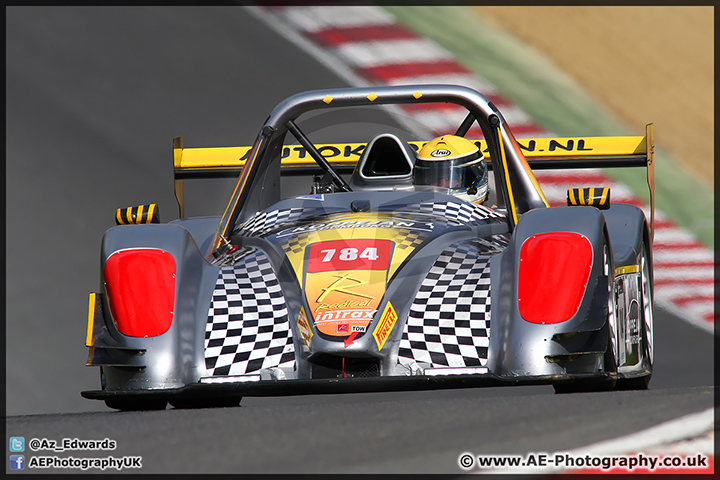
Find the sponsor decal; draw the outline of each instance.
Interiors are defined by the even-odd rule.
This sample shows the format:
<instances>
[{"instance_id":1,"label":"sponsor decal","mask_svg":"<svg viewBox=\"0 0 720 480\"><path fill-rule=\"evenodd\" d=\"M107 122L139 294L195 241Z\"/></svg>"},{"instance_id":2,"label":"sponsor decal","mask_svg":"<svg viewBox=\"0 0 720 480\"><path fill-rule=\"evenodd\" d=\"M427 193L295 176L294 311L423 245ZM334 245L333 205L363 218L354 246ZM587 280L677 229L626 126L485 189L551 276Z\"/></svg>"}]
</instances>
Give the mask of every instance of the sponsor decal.
<instances>
[{"instance_id":1,"label":"sponsor decal","mask_svg":"<svg viewBox=\"0 0 720 480\"><path fill-rule=\"evenodd\" d=\"M355 324L351 325L348 323L340 323L336 325L336 332L345 334L356 333L363 333L367 330L367 326L363 325L357 325Z\"/></svg>"},{"instance_id":2,"label":"sponsor decal","mask_svg":"<svg viewBox=\"0 0 720 480\"><path fill-rule=\"evenodd\" d=\"M307 195L296 197L297 199L310 200L315 200L324 201L324 194L316 194L312 195Z\"/></svg>"},{"instance_id":3,"label":"sponsor decal","mask_svg":"<svg viewBox=\"0 0 720 480\"><path fill-rule=\"evenodd\" d=\"M345 302L331 304L327 303L319 303L315 310L316 312L329 311L341 309L350 309L364 307L369 307L371 300L354 301L350 300L343 301Z\"/></svg>"},{"instance_id":4,"label":"sponsor decal","mask_svg":"<svg viewBox=\"0 0 720 480\"><path fill-rule=\"evenodd\" d=\"M639 136L617 136L615 137L588 137L517 139L518 146L526 157L589 155L626 155L646 152L645 137ZM185 148L180 161L179 169L206 168L221 166L233 166L242 167L250 157L252 149L249 145L237 147ZM315 144L318 151L331 163L356 163L366 147L366 143L337 143L335 144ZM285 145L282 150L282 165L315 164L315 162L304 147L297 145ZM470 140L476 144L489 160L489 151L485 140ZM416 152L427 144L423 141L408 141L410 147Z\"/></svg>"},{"instance_id":5,"label":"sponsor decal","mask_svg":"<svg viewBox=\"0 0 720 480\"><path fill-rule=\"evenodd\" d=\"M313 334L305 313L304 307L301 307L297 322L298 329L302 340L305 347L309 347L309 344Z\"/></svg>"},{"instance_id":6,"label":"sponsor decal","mask_svg":"<svg viewBox=\"0 0 720 480\"><path fill-rule=\"evenodd\" d=\"M640 342L639 330L640 322L640 310L638 301L636 299L632 299L629 306L627 318L628 325L628 329L630 333L629 337L626 340L626 342L632 345L638 345Z\"/></svg>"},{"instance_id":7,"label":"sponsor decal","mask_svg":"<svg viewBox=\"0 0 720 480\"><path fill-rule=\"evenodd\" d=\"M615 270L615 275L618 276L620 275L639 272L639 266L637 265L628 265L630 266L625 266L617 267Z\"/></svg>"},{"instance_id":8,"label":"sponsor decal","mask_svg":"<svg viewBox=\"0 0 720 480\"><path fill-rule=\"evenodd\" d=\"M387 270L392 250L392 242L388 240L372 239L354 239L350 240L337 240L311 244L306 268L308 273L312 273L328 271L353 270Z\"/></svg>"},{"instance_id":9,"label":"sponsor decal","mask_svg":"<svg viewBox=\"0 0 720 480\"><path fill-rule=\"evenodd\" d=\"M292 227L278 232L275 236L279 238L307 233L346 229L367 228L396 229L401 229L431 232L435 226L430 222L397 221L395 220L342 220L323 223L317 223Z\"/></svg>"},{"instance_id":10,"label":"sponsor decal","mask_svg":"<svg viewBox=\"0 0 720 480\"><path fill-rule=\"evenodd\" d=\"M342 320L353 320L362 319L371 320L376 310L365 309L367 310L336 310L325 312L315 314L316 324L326 323L329 322L337 324L337 321Z\"/></svg>"},{"instance_id":11,"label":"sponsor decal","mask_svg":"<svg viewBox=\"0 0 720 480\"><path fill-rule=\"evenodd\" d=\"M365 328L370 323L384 293L386 278L386 271L374 270L359 270L353 271L309 273L306 282L306 295L316 326L320 332L328 335L341 336L350 334L355 326Z\"/></svg>"},{"instance_id":12,"label":"sponsor decal","mask_svg":"<svg viewBox=\"0 0 720 480\"><path fill-rule=\"evenodd\" d=\"M332 336L347 336L365 332L379 306L385 291L388 269L393 250L393 241L374 238L372 239L350 239L328 240L311 244L307 249L305 272L305 293L316 327L321 333Z\"/></svg>"},{"instance_id":13,"label":"sponsor decal","mask_svg":"<svg viewBox=\"0 0 720 480\"><path fill-rule=\"evenodd\" d=\"M362 325L351 325L348 323L341 323L337 325L337 332L340 333L362 333L366 331L367 327Z\"/></svg>"},{"instance_id":14,"label":"sponsor decal","mask_svg":"<svg viewBox=\"0 0 720 480\"><path fill-rule=\"evenodd\" d=\"M389 300L372 335L376 340L378 346L378 350L382 349L394 326L398 318L397 314Z\"/></svg>"},{"instance_id":15,"label":"sponsor decal","mask_svg":"<svg viewBox=\"0 0 720 480\"><path fill-rule=\"evenodd\" d=\"M334 274L330 276L338 279L336 280L326 287L321 289L322 293L317 298L316 302L320 303L330 294L334 293L334 292L366 298L372 300L376 298L375 296L365 294L355 288L368 284L368 281L356 277L359 276L351 272L344 272L341 274Z\"/></svg>"},{"instance_id":16,"label":"sponsor decal","mask_svg":"<svg viewBox=\"0 0 720 480\"><path fill-rule=\"evenodd\" d=\"M637 149L640 137L574 137L572 138L555 138L517 139L518 146L528 156L541 156L555 154L581 154L585 152L601 153L606 155L619 154L626 154ZM342 144L316 144L320 154L331 162L356 162L362 154L367 144L362 143L354 143ZM290 164L308 162L315 162L308 154L306 149L299 145L288 145L283 147L282 156L283 163ZM248 157L251 147L237 147L235 151L239 152L239 159L242 165ZM489 149L485 140L470 140L484 152L486 159L489 155ZM417 151L423 147L428 142L418 141L409 141L410 147ZM432 152L431 156L435 157L448 156ZM443 148L435 151L437 152L448 151Z\"/></svg>"},{"instance_id":17,"label":"sponsor decal","mask_svg":"<svg viewBox=\"0 0 720 480\"><path fill-rule=\"evenodd\" d=\"M291 227L269 237L283 249L304 289L308 275L313 278L315 273L307 274L306 269L310 247L318 242L325 242L337 240L352 241L362 237L376 242L389 241L391 246L391 256L386 278L392 276L414 250L421 245L435 226L432 222L422 222L400 221L391 215L365 214L358 213L351 215L335 215L315 226L305 226ZM339 272L356 253L359 259L366 261L373 261L375 254L372 244L362 246L362 250L344 252L344 257L340 258L342 248L334 252L333 261ZM314 261L322 265L326 255L331 252L325 252L322 258L314 257ZM382 260L382 246L376 251L379 258L375 259L379 264ZM385 228L392 224L394 228ZM358 248L352 245L348 248ZM372 250L365 250L370 246Z\"/></svg>"},{"instance_id":18,"label":"sponsor decal","mask_svg":"<svg viewBox=\"0 0 720 480\"><path fill-rule=\"evenodd\" d=\"M450 155L451 154L450 150L446 149L438 149L431 152L431 156L434 157L446 157Z\"/></svg>"}]
</instances>

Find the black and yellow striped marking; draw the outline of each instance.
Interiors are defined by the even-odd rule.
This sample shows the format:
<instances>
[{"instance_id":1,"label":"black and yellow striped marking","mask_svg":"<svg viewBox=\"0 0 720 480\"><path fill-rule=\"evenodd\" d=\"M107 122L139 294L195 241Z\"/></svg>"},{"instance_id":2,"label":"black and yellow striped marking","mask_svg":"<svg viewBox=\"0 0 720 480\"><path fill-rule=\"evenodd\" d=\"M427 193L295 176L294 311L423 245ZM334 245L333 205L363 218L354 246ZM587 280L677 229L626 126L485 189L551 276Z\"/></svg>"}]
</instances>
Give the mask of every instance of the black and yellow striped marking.
<instances>
[{"instance_id":1,"label":"black and yellow striped marking","mask_svg":"<svg viewBox=\"0 0 720 480\"><path fill-rule=\"evenodd\" d=\"M151 204L147 205L141 205L117 209L115 219L117 225L142 224L160 223L159 216L159 210L156 204Z\"/></svg>"},{"instance_id":2,"label":"black and yellow striped marking","mask_svg":"<svg viewBox=\"0 0 720 480\"><path fill-rule=\"evenodd\" d=\"M571 206L578 205L593 206L602 209L610 209L610 187L600 187L598 188L573 188L567 190L567 204Z\"/></svg>"}]
</instances>

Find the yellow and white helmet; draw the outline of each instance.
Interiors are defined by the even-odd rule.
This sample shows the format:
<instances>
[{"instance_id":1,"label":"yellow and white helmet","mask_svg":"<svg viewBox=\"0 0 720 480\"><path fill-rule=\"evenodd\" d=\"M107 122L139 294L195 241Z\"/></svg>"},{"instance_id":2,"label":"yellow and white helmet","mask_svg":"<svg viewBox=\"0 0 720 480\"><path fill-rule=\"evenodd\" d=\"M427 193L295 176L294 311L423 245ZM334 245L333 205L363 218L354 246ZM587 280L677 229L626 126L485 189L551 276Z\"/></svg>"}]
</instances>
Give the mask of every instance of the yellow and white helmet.
<instances>
[{"instance_id":1,"label":"yellow and white helmet","mask_svg":"<svg viewBox=\"0 0 720 480\"><path fill-rule=\"evenodd\" d=\"M426 185L447 188L449 193L464 200L474 203L481 203L487 199L488 193L488 182L487 167L484 157L477 146L465 138L453 135L445 135L432 140L418 151L413 173L415 185Z\"/></svg>"}]
</instances>

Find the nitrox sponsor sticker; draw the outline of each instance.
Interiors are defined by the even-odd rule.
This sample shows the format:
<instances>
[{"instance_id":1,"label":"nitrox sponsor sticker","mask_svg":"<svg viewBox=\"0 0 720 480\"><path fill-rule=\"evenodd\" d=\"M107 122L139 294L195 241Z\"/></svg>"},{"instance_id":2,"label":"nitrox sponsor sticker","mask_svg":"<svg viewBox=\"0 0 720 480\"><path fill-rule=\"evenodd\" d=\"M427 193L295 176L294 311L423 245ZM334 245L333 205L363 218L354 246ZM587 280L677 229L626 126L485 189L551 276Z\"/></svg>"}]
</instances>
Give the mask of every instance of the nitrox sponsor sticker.
<instances>
[{"instance_id":1,"label":"nitrox sponsor sticker","mask_svg":"<svg viewBox=\"0 0 720 480\"><path fill-rule=\"evenodd\" d=\"M317 242L309 246L306 261L305 293L317 329L324 334L334 336L347 336L364 332L371 321L385 292L387 273L393 249L393 242L387 239L346 239Z\"/></svg>"}]
</instances>

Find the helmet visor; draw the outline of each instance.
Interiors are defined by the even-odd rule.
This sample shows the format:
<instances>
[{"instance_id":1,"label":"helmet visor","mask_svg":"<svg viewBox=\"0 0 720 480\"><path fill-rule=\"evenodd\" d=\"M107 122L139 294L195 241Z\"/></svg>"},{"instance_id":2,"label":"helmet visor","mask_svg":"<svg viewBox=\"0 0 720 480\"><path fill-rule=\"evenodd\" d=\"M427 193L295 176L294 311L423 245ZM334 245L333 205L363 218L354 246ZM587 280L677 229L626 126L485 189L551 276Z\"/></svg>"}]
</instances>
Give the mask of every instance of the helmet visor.
<instances>
[{"instance_id":1,"label":"helmet visor","mask_svg":"<svg viewBox=\"0 0 720 480\"><path fill-rule=\"evenodd\" d=\"M445 160L425 160L417 159L414 171L414 183L417 185L429 185L447 188L456 191L464 192L471 188L476 188L486 176L484 160L479 155L469 161L468 158Z\"/></svg>"}]
</instances>

